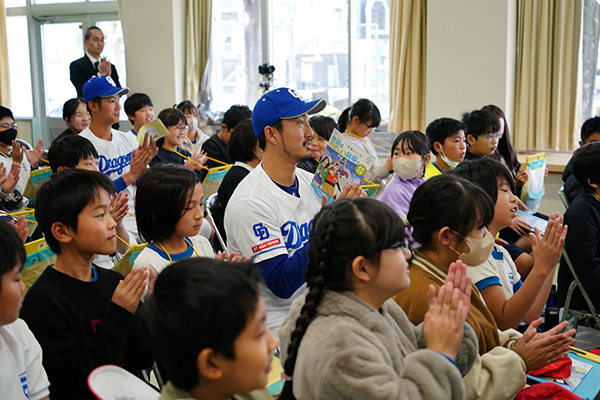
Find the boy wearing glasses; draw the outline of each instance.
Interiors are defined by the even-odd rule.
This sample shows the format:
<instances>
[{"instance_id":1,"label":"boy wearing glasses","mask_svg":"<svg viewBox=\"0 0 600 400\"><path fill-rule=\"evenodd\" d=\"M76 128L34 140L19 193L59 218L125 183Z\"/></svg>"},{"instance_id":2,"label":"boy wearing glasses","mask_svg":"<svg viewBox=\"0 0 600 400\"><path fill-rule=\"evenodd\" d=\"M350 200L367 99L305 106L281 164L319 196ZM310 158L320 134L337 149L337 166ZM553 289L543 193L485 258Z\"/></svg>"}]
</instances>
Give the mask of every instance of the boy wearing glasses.
<instances>
[{"instance_id":1,"label":"boy wearing glasses","mask_svg":"<svg viewBox=\"0 0 600 400\"><path fill-rule=\"evenodd\" d=\"M466 139L469 146L464 160L476 159L488 156L492 156L495 152L498 146L499 141L502 136L502 132L500 132L500 124L498 118L490 112L486 110L477 110L463 114L462 121L468 128Z\"/></svg>"}]
</instances>

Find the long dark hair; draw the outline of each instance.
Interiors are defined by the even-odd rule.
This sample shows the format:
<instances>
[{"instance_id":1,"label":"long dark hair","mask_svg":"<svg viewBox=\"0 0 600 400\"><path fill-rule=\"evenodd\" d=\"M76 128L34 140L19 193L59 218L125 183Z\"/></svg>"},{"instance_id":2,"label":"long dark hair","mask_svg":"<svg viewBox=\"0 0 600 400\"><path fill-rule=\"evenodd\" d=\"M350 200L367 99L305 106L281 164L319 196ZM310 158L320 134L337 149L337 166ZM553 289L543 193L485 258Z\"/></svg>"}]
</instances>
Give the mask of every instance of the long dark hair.
<instances>
[{"instance_id":1,"label":"long dark hair","mask_svg":"<svg viewBox=\"0 0 600 400\"><path fill-rule=\"evenodd\" d=\"M378 127L381 121L381 116L378 108L371 100L365 99L360 99L351 106L345 109L340 116L338 120L338 128L340 132L344 132L346 129L349 122L353 117L358 116L361 121L365 122L371 119L372 120L371 127Z\"/></svg>"},{"instance_id":2,"label":"long dark hair","mask_svg":"<svg viewBox=\"0 0 600 400\"><path fill-rule=\"evenodd\" d=\"M362 255L374 264L378 264L382 250L405 239L404 227L398 215L385 204L373 199L365 198L339 200L325 207L315 216L310 236L309 259L306 275L308 290L305 301L291 336L284 368L286 376L293 376L300 343L309 325L315 316L320 303L327 290L342 291L346 289L347 270L357 256ZM287 381L279 400L295 399L292 392L292 381Z\"/></svg>"},{"instance_id":3,"label":"long dark hair","mask_svg":"<svg viewBox=\"0 0 600 400\"><path fill-rule=\"evenodd\" d=\"M503 119L504 123L504 130L502 138L498 141L498 147L497 151L503 158L511 171L516 171L518 167L519 163L517 159L517 156L512 144L508 125L506 120L505 115L502 109L495 105L486 105L481 109L489 111L497 117Z\"/></svg>"}]
</instances>

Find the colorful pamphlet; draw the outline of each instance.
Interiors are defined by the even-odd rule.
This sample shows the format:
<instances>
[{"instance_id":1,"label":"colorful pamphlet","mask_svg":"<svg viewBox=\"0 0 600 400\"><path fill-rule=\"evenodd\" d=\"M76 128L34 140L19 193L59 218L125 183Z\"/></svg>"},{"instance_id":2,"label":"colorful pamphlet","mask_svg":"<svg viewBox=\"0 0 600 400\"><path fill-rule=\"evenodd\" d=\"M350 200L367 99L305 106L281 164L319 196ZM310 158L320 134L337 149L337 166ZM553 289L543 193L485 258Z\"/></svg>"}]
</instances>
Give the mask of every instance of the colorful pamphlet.
<instances>
[{"instance_id":1,"label":"colorful pamphlet","mask_svg":"<svg viewBox=\"0 0 600 400\"><path fill-rule=\"evenodd\" d=\"M327 147L322 156L311 184L316 193L320 197L325 194L329 203L335 199L344 186L354 183L360 183L363 179L363 177L375 161L375 157L371 155L359 146L344 137L339 131L334 129Z\"/></svg>"},{"instance_id":2,"label":"colorful pamphlet","mask_svg":"<svg viewBox=\"0 0 600 400\"><path fill-rule=\"evenodd\" d=\"M157 119L157 120L144 124L140 129L137 136L137 140L140 146L142 146L146 143L144 143L145 134L149 133L152 138L156 141L170 134L170 133L161 120Z\"/></svg>"}]
</instances>

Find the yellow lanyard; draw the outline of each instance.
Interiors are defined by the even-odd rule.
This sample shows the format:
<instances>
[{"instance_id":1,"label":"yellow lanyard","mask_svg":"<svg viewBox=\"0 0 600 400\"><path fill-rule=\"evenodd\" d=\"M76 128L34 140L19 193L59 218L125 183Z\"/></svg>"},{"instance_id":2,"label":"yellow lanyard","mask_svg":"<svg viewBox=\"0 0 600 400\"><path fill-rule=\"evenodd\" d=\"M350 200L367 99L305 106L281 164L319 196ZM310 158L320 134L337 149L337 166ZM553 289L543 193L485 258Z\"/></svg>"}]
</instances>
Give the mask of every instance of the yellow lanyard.
<instances>
[{"instance_id":1,"label":"yellow lanyard","mask_svg":"<svg viewBox=\"0 0 600 400\"><path fill-rule=\"evenodd\" d=\"M166 150L174 153L178 155L179 155L185 159L190 161L196 164L205 169L210 170L207 167L184 155L172 149L165 145L161 146Z\"/></svg>"},{"instance_id":2,"label":"yellow lanyard","mask_svg":"<svg viewBox=\"0 0 600 400\"><path fill-rule=\"evenodd\" d=\"M153 242L156 244L166 253L169 260L172 265L173 261L169 253L160 242ZM200 256L193 245L192 245L191 241L189 241L185 238L184 237L185 242L192 248L197 257L201 257Z\"/></svg>"},{"instance_id":3,"label":"yellow lanyard","mask_svg":"<svg viewBox=\"0 0 600 400\"><path fill-rule=\"evenodd\" d=\"M126 245L131 249L132 247L129 243L117 235L115 235L118 240L119 240Z\"/></svg>"},{"instance_id":4,"label":"yellow lanyard","mask_svg":"<svg viewBox=\"0 0 600 400\"><path fill-rule=\"evenodd\" d=\"M187 134L185 138L187 141L191 146L194 150L194 153L199 154L200 154L199 151L194 144L187 136ZM198 136L198 133L197 134Z\"/></svg>"},{"instance_id":5,"label":"yellow lanyard","mask_svg":"<svg viewBox=\"0 0 600 400\"><path fill-rule=\"evenodd\" d=\"M389 153L390 151L390 150L371 142L372 145L381 149ZM347 131L345 132L359 139L364 140L366 139L364 138L359 136L349 131ZM390 146L392 146L392 145L382 140L377 139L375 138L371 138L377 140L386 144Z\"/></svg>"},{"instance_id":6,"label":"yellow lanyard","mask_svg":"<svg viewBox=\"0 0 600 400\"><path fill-rule=\"evenodd\" d=\"M0 154L6 158L12 161L13 163L18 165L20 167L18 168L24 169L23 166L22 166L18 163L10 156L1 151L0 150Z\"/></svg>"}]
</instances>

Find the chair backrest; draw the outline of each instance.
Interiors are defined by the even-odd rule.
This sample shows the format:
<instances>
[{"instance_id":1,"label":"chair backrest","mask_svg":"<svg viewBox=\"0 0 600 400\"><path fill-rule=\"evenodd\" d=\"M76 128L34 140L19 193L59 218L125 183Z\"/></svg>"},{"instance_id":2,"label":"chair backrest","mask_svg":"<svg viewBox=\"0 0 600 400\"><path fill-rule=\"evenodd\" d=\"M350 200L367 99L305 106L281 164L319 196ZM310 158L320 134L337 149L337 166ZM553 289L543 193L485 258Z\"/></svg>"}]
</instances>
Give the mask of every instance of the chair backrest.
<instances>
[{"instance_id":1,"label":"chair backrest","mask_svg":"<svg viewBox=\"0 0 600 400\"><path fill-rule=\"evenodd\" d=\"M212 214L212 209L218 205L218 193L212 193L208 198L206 202L206 209L207 215L213 227L218 240L221 247L225 250L227 249L225 241L224 242L223 237L219 231Z\"/></svg>"},{"instance_id":2,"label":"chair backrest","mask_svg":"<svg viewBox=\"0 0 600 400\"><path fill-rule=\"evenodd\" d=\"M139 378L124 369L114 365L104 365L93 370L88 377L88 386L92 392L98 399L105 400L136 399L158 400L161 394L156 391Z\"/></svg>"},{"instance_id":3,"label":"chair backrest","mask_svg":"<svg viewBox=\"0 0 600 400\"><path fill-rule=\"evenodd\" d=\"M573 277L574 281L581 292L583 297L590 312L596 321L596 322L600 327L600 317L597 312L594 305L588 295L584 287L575 270L570 258L567 253L566 246L564 246L562 251L562 255ZM565 310L566 313L569 310Z\"/></svg>"},{"instance_id":4,"label":"chair backrest","mask_svg":"<svg viewBox=\"0 0 600 400\"><path fill-rule=\"evenodd\" d=\"M558 194L561 201L566 210L569 206L569 202L567 198L565 193L564 186L563 186L558 190Z\"/></svg>"}]
</instances>

